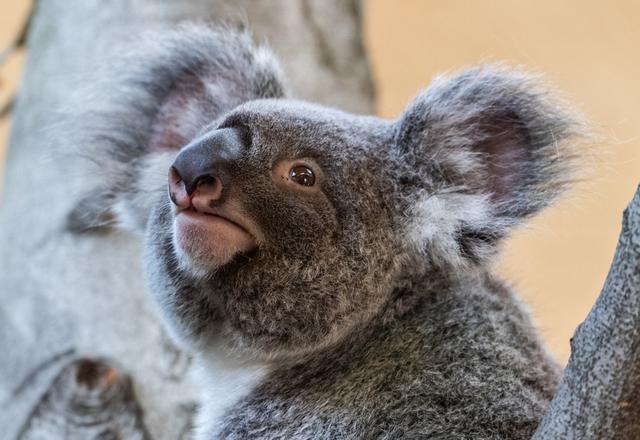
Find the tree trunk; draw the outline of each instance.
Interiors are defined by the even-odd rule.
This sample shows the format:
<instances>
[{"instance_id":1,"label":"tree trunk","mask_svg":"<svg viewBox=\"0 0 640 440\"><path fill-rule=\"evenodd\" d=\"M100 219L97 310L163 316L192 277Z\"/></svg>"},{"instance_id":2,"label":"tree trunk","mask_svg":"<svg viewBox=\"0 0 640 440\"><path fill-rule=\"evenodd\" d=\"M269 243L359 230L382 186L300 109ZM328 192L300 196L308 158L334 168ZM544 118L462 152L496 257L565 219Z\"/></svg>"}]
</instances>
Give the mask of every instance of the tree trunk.
<instances>
[{"instance_id":1,"label":"tree trunk","mask_svg":"<svg viewBox=\"0 0 640 440\"><path fill-rule=\"evenodd\" d=\"M73 393L59 393L60 383L76 382L80 394L88 398L111 389L110 365L97 368L99 379L86 381L86 364L78 365L77 357L111 358L133 378L133 389L115 386L130 417L142 418L149 431L123 417L125 429L140 429L140 438L174 439L186 434L197 391L186 377L191 361L167 339L159 323L155 308L144 286L140 263L141 239L123 232L76 235L64 231L64 218L83 187L91 187L93 182L77 181L84 168L82 159L52 155L46 130L57 119L55 109L64 105L82 73L109 53L120 49L143 31L190 19L245 19L253 29L257 41L267 40L282 60L296 96L358 112L372 112L372 86L361 38L358 0L295 0L289 1L179 0L40 0L28 39L28 57L21 89L15 107L13 128L9 143L3 198L0 213L0 312L0 431L4 439L37 437L37 429L53 398L74 401ZM75 432L62 421L66 437L91 438L97 431ZM140 406L128 403L134 391Z\"/></svg>"},{"instance_id":2,"label":"tree trunk","mask_svg":"<svg viewBox=\"0 0 640 440\"><path fill-rule=\"evenodd\" d=\"M584 322L580 325L571 341L572 353L558 390L534 438L538 440L557 439L603 440L608 439L640 439L640 185L634 198L624 212L621 234L611 268L602 291L596 303Z\"/></svg>"}]
</instances>

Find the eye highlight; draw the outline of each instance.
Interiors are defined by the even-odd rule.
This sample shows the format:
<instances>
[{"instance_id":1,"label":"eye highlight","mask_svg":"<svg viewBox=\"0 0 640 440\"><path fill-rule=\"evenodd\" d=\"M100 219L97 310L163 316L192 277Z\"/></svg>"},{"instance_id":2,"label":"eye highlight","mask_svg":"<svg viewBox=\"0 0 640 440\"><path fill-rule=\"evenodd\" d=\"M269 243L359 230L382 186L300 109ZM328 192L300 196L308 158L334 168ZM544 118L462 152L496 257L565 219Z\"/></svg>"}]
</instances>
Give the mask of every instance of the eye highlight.
<instances>
[{"instance_id":1,"label":"eye highlight","mask_svg":"<svg viewBox=\"0 0 640 440\"><path fill-rule=\"evenodd\" d=\"M302 158L286 159L279 160L275 163L272 169L272 177L274 182L279 186L289 191L292 190L301 194L312 194L321 192L325 181L325 176L322 168L311 158Z\"/></svg>"},{"instance_id":2,"label":"eye highlight","mask_svg":"<svg viewBox=\"0 0 640 440\"><path fill-rule=\"evenodd\" d=\"M316 180L315 175L312 169L307 166L303 165L296 165L289 170L289 179L294 182L302 186L310 187L314 185Z\"/></svg>"}]
</instances>

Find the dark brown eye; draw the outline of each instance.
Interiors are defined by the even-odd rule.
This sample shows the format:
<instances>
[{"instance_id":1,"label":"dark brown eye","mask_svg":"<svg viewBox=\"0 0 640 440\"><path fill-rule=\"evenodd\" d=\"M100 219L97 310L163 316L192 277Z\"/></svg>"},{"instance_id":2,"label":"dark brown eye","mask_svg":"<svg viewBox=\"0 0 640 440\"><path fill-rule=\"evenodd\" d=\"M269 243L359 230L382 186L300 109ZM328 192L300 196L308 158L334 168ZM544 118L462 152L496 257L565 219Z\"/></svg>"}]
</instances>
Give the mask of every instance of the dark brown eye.
<instances>
[{"instance_id":1,"label":"dark brown eye","mask_svg":"<svg viewBox=\"0 0 640 440\"><path fill-rule=\"evenodd\" d=\"M315 184L315 176L312 170L308 167L304 165L298 165L291 168L289 172L289 176L290 180L300 185L310 187Z\"/></svg>"}]
</instances>

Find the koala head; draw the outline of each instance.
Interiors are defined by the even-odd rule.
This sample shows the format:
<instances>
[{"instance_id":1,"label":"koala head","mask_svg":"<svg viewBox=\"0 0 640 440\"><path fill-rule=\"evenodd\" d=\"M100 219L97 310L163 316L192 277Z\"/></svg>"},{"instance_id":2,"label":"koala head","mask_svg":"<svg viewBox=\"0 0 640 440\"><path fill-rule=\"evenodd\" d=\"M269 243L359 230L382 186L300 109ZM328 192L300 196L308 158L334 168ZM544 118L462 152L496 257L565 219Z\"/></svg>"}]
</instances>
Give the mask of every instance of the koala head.
<instances>
[{"instance_id":1,"label":"koala head","mask_svg":"<svg viewBox=\"0 0 640 440\"><path fill-rule=\"evenodd\" d=\"M483 270L511 227L549 203L566 185L572 151L570 142L584 131L580 121L530 75L498 65L474 67L452 77L440 77L414 99L395 121L358 115L290 99L277 63L267 50L254 47L245 33L194 26L179 29L123 63L111 76L107 96L90 124L77 130L108 157L104 182L80 202L68 219L71 230L91 229L112 218L146 233L145 265L150 287L175 337L197 346L221 342L228 348L263 358L291 357L326 347L375 319L392 319L406 311L415 297L429 293L412 287L418 282L441 282L468 271Z\"/></svg>"}]
</instances>

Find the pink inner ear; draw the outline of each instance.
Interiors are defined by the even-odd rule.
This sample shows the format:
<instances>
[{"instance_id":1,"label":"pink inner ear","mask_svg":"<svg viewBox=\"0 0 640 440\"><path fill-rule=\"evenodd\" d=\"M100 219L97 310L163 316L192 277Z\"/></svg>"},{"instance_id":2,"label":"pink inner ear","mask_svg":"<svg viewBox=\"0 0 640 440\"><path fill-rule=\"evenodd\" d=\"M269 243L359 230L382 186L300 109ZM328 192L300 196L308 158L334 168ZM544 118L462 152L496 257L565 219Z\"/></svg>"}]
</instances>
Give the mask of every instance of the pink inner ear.
<instances>
[{"instance_id":1,"label":"pink inner ear","mask_svg":"<svg viewBox=\"0 0 640 440\"><path fill-rule=\"evenodd\" d=\"M527 142L525 128L520 126L516 120L507 118L502 121L493 124L487 130L487 138L476 147L478 151L486 154L489 177L489 184L493 201L501 202L507 199L522 182L528 172L526 167L528 154L526 143Z\"/></svg>"},{"instance_id":2,"label":"pink inner ear","mask_svg":"<svg viewBox=\"0 0 640 440\"><path fill-rule=\"evenodd\" d=\"M149 151L161 151L179 149L191 140L204 125L208 123L207 117L212 114L212 106L209 102L209 97L206 92L206 87L202 79L194 73L188 73L180 78L174 85L159 109L153 123L149 146Z\"/></svg>"}]
</instances>

